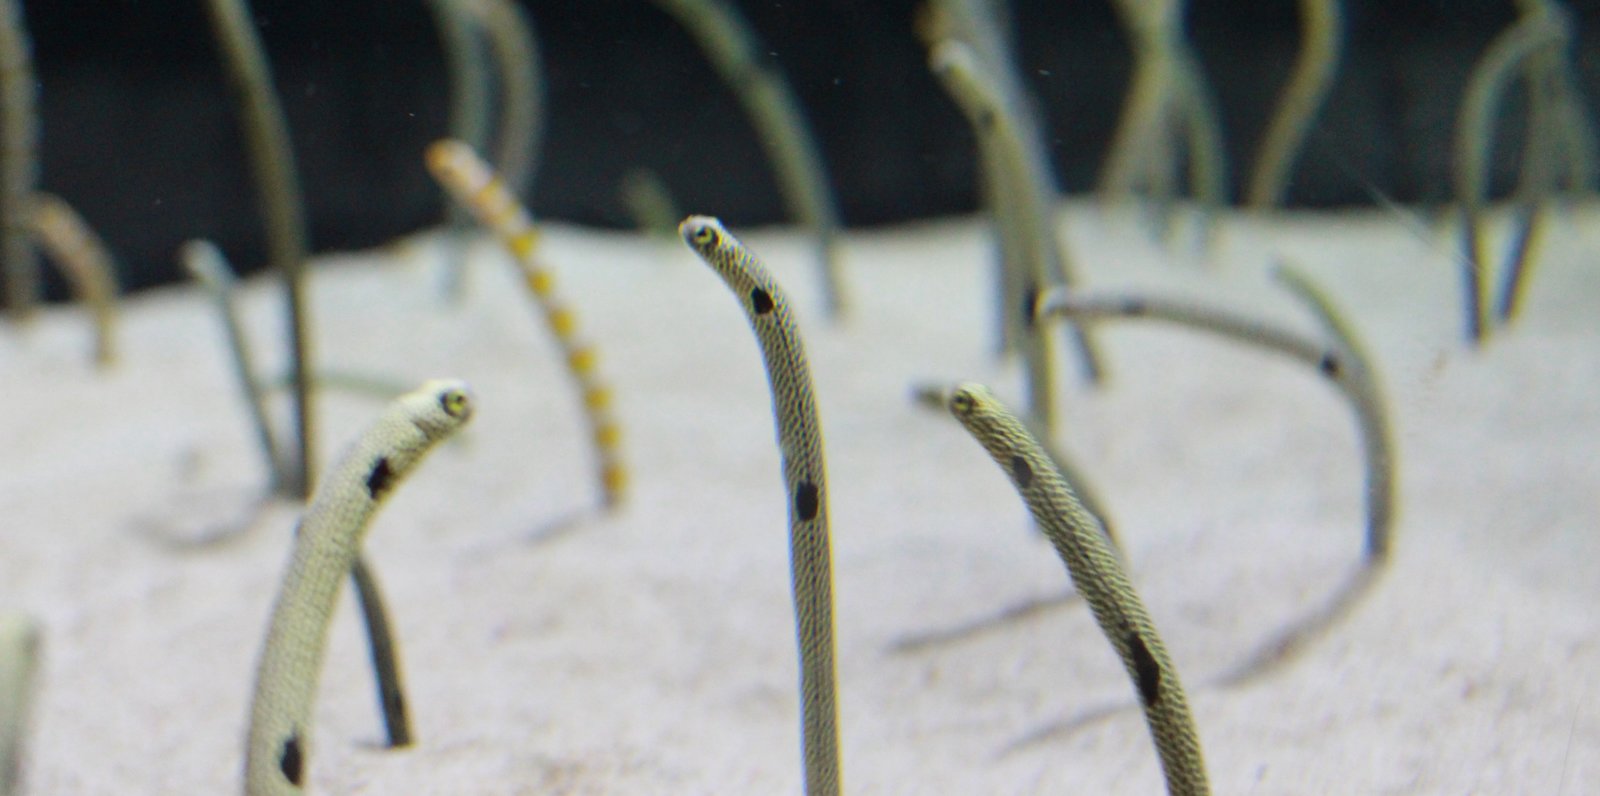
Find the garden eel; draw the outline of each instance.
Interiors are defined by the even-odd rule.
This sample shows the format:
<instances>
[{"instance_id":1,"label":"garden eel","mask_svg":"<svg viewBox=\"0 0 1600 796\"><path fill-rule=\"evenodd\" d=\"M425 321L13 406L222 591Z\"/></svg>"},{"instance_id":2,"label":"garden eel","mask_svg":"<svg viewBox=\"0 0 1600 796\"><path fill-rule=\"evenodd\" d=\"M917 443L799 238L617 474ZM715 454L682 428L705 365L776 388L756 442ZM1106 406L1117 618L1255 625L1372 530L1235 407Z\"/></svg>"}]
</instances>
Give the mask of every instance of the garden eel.
<instances>
[{"instance_id":1,"label":"garden eel","mask_svg":"<svg viewBox=\"0 0 1600 796\"><path fill-rule=\"evenodd\" d=\"M1339 313L1326 293L1296 268L1280 266L1273 269L1273 277L1304 305L1322 329L1333 338L1334 344L1318 363L1319 370L1337 385L1349 398L1361 432L1366 463L1366 558L1369 565L1386 562L1391 550L1395 477L1391 447L1392 433L1383 407L1383 399L1371 356L1360 343L1348 321Z\"/></svg>"},{"instance_id":2,"label":"garden eel","mask_svg":"<svg viewBox=\"0 0 1600 796\"><path fill-rule=\"evenodd\" d=\"M1075 283L1073 264L1056 228L1058 193L1050 177L1052 170L1042 143L1041 127L1007 55L1011 51L989 6L987 15L978 3L943 0L927 7L921 31L929 47L929 64L974 130L985 175L985 190L995 221L1002 257L1001 277L996 292L1001 298L1002 340L1020 341L1025 359L1051 359L1049 349L1029 353L1027 342L1036 333L1030 305L1046 286ZM1070 325L1067 338L1080 359L1083 377L1098 384L1104 375L1098 351L1081 329ZM1036 404L1054 388L1035 388L1031 382L1053 380L1047 374L1030 377L1030 392ZM1054 427L1048 414L1039 415L1047 427Z\"/></svg>"},{"instance_id":3,"label":"garden eel","mask_svg":"<svg viewBox=\"0 0 1600 796\"><path fill-rule=\"evenodd\" d=\"M1541 237L1552 194L1560 191L1591 192L1595 175L1595 135L1574 78L1570 62L1564 60L1574 38L1571 14L1552 0L1516 0L1517 7L1524 18L1547 17L1563 29L1562 42L1535 51L1525 61L1521 71L1528 98L1527 119L1520 163L1522 173L1516 191L1518 205L1513 223L1513 239L1493 317L1503 326L1513 321L1520 307L1533 250Z\"/></svg>"},{"instance_id":4,"label":"garden eel","mask_svg":"<svg viewBox=\"0 0 1600 796\"><path fill-rule=\"evenodd\" d=\"M77 299L91 311L95 330L95 361L102 368L115 362L114 330L118 289L113 260L105 244L80 215L64 200L52 194L34 193L30 223L32 233L64 275Z\"/></svg>"},{"instance_id":5,"label":"garden eel","mask_svg":"<svg viewBox=\"0 0 1600 796\"><path fill-rule=\"evenodd\" d=\"M1155 141L1169 135L1171 110L1168 99L1172 67L1167 40L1176 34L1170 32L1161 11L1144 12L1137 2L1120 1L1112 3L1127 31L1133 51L1132 73L1115 132L1099 176L1097 190L1111 201L1120 202L1129 198L1140 186L1142 175L1164 168L1163 159L1150 157ZM1161 2L1163 9L1171 3Z\"/></svg>"},{"instance_id":6,"label":"garden eel","mask_svg":"<svg viewBox=\"0 0 1600 796\"><path fill-rule=\"evenodd\" d=\"M1038 309L1041 319L1057 314L1087 322L1109 318L1146 318L1175 324L1277 352L1306 363L1332 382L1348 401L1357 420L1365 463L1366 540L1365 559L1370 566L1387 559L1391 544L1394 485L1390 432L1370 359L1325 296L1304 277L1289 269L1278 269L1275 276L1312 311L1319 324L1336 339L1331 346L1285 328L1197 302L1144 295L1071 295L1058 291L1043 296Z\"/></svg>"},{"instance_id":7,"label":"garden eel","mask_svg":"<svg viewBox=\"0 0 1600 796\"><path fill-rule=\"evenodd\" d=\"M1138 693L1161 763L1170 794L1207 794L1209 790L1199 738L1177 672L1122 565L1106 541L1097 519L1085 510L1038 443L1021 422L982 386L969 383L956 386L949 399L949 409L1007 474L1068 569L1075 588L1089 603L1093 616L1122 662Z\"/></svg>"},{"instance_id":8,"label":"garden eel","mask_svg":"<svg viewBox=\"0 0 1600 796\"><path fill-rule=\"evenodd\" d=\"M1003 169L1002 187L1012 198L999 204L1001 235L1010 228L1015 248L1024 262L1021 294L1012 298L1021 317L1020 336L1028 376L1029 412L1047 437L1055 434L1054 367L1048 329L1036 325L1029 308L1044 289L1073 282L1054 226L1054 205L1049 187L1028 172L1027 147L1003 96L973 47L951 39L936 44L930 51L929 66L961 108L978 134L979 142L993 153L983 160ZM1099 359L1088 336L1076 325L1068 328L1069 338L1079 353L1086 378L1093 383L1101 378Z\"/></svg>"},{"instance_id":9,"label":"garden eel","mask_svg":"<svg viewBox=\"0 0 1600 796\"><path fill-rule=\"evenodd\" d=\"M265 390L256 372L234 298L236 279L223 253L214 243L208 240L191 240L180 247L179 256L183 266L210 296L223 323L234 366L236 380L251 414L251 418L268 471L272 492L278 492L286 477L277 439L272 432L264 401Z\"/></svg>"},{"instance_id":10,"label":"garden eel","mask_svg":"<svg viewBox=\"0 0 1600 796\"><path fill-rule=\"evenodd\" d=\"M695 39L708 59L743 105L774 168L779 187L790 213L810 228L816 237L817 255L821 270L825 309L831 319L847 313L849 301L840 268L837 238L842 222L828 180L822 156L802 114L800 103L783 77L761 59L758 42L735 6L724 0L655 0L656 5L678 21Z\"/></svg>"},{"instance_id":11,"label":"garden eel","mask_svg":"<svg viewBox=\"0 0 1600 796\"><path fill-rule=\"evenodd\" d=\"M1514 26L1495 40L1472 72L1458 116L1454 158L1454 180L1462 217L1462 273L1466 334L1469 344L1481 344L1487 332L1486 271L1488 267L1482 238L1483 206L1487 200L1487 170L1494 124L1501 97L1514 69L1534 54L1549 47L1558 46L1568 33L1549 15L1525 15Z\"/></svg>"},{"instance_id":12,"label":"garden eel","mask_svg":"<svg viewBox=\"0 0 1600 796\"><path fill-rule=\"evenodd\" d=\"M293 418L298 444L294 469L285 473L288 477L279 487L301 499L308 498L315 476L313 385L310 370L310 325L307 296L307 234L305 228L304 207L285 116L274 92L265 53L253 29L246 0L210 0L206 3L216 38L230 72L257 185L258 200L267 229L267 242L273 269L284 279L289 329L291 379L294 385Z\"/></svg>"},{"instance_id":13,"label":"garden eel","mask_svg":"<svg viewBox=\"0 0 1600 796\"><path fill-rule=\"evenodd\" d=\"M18 616L2 616L0 620L0 796L12 796L22 791L23 754L34 692L41 645L40 633L34 621Z\"/></svg>"},{"instance_id":14,"label":"garden eel","mask_svg":"<svg viewBox=\"0 0 1600 796\"><path fill-rule=\"evenodd\" d=\"M276 494L284 476L280 448L267 418L264 399L266 390L254 369L234 299L235 277L221 250L208 240L193 240L180 247L180 257L184 266L212 297L225 328L235 367L236 378L249 408L270 478L269 493ZM411 744L412 735L393 635L381 590L374 574L358 552L350 572L367 632L369 651L378 690L380 707L390 747L402 747ZM233 534L230 530L212 537L221 540Z\"/></svg>"},{"instance_id":15,"label":"garden eel","mask_svg":"<svg viewBox=\"0 0 1600 796\"><path fill-rule=\"evenodd\" d=\"M1543 166L1526 170L1519 192L1523 194L1523 215L1510 264L1504 277L1496 316L1503 325L1514 321L1524 293L1525 273L1534 239L1540 237L1549 192L1556 191L1584 194L1592 192L1597 174L1597 137L1578 82L1569 51L1575 37L1571 13L1551 0L1519 0L1516 4L1523 14L1545 13L1554 18L1567 30L1566 47L1550 47L1532 56L1524 76L1531 98L1529 128L1540 133L1525 140L1523 160Z\"/></svg>"},{"instance_id":16,"label":"garden eel","mask_svg":"<svg viewBox=\"0 0 1600 796\"><path fill-rule=\"evenodd\" d=\"M596 350L579 336L577 318L556 293L554 275L535 254L541 233L528 212L469 145L448 138L431 144L426 153L426 162L435 179L461 204L469 208L481 224L494 232L516 260L526 286L541 309L541 315L563 354L569 372L580 391L596 454L604 508L610 510L621 506L627 490L627 471L621 455L621 432L612 412L612 393L598 374Z\"/></svg>"},{"instance_id":17,"label":"garden eel","mask_svg":"<svg viewBox=\"0 0 1600 796\"><path fill-rule=\"evenodd\" d=\"M1002 136L1016 127L1005 122L1007 109L992 85L982 85L987 76L975 48L957 39L933 43L929 49L929 67L973 129L1000 251L1000 278L995 285L1000 304L1002 350L1013 348L1022 354L1028 414L1036 418L1052 437L1055 426L1056 383L1054 349L1048 328L1032 322L1025 305L1036 297L1041 287L1066 283L1065 263L1052 239L1039 239L1038 232L1051 228L1039 216L1045 206L1029 190L1035 183L1017 181L1020 171L1010 157L1021 150L1005 147Z\"/></svg>"},{"instance_id":18,"label":"garden eel","mask_svg":"<svg viewBox=\"0 0 1600 796\"><path fill-rule=\"evenodd\" d=\"M811 796L840 793L836 705L831 553L822 433L802 343L784 293L762 263L713 217L690 216L678 227L683 240L715 271L739 301L760 344L772 395L783 474L789 501L792 581L801 664L801 701L806 792Z\"/></svg>"},{"instance_id":19,"label":"garden eel","mask_svg":"<svg viewBox=\"0 0 1600 796\"><path fill-rule=\"evenodd\" d=\"M532 180L535 175L543 137L544 84L537 39L529 13L516 0L466 0L466 10L473 14L487 39L490 54L495 60L502 107L496 149L495 166L511 193L520 198L526 198Z\"/></svg>"},{"instance_id":20,"label":"garden eel","mask_svg":"<svg viewBox=\"0 0 1600 796\"><path fill-rule=\"evenodd\" d=\"M1462 275L1467 342L1478 346L1486 338L1491 315L1488 298L1487 262L1482 229L1489 179L1488 168L1502 97L1514 71L1524 70L1529 87L1529 124L1523 160L1525 190L1534 194L1523 198L1530 205L1517 220L1518 228L1498 310L1501 321L1511 320L1519 300L1529 247L1540 223L1538 206L1550 189L1558 153L1547 151L1556 145L1579 162L1572 169L1580 181L1590 169L1592 134L1585 129L1570 88L1570 77L1553 58L1574 38L1570 15L1555 3L1520 1L1521 18L1495 40L1472 71L1457 120L1453 178L1461 214Z\"/></svg>"},{"instance_id":21,"label":"garden eel","mask_svg":"<svg viewBox=\"0 0 1600 796\"><path fill-rule=\"evenodd\" d=\"M1205 79L1197 54L1187 40L1179 39L1174 42L1177 68L1174 78L1175 94L1187 137L1185 154L1189 162L1189 190L1207 215L1208 225L1228 204L1228 161L1219 110L1215 99Z\"/></svg>"},{"instance_id":22,"label":"garden eel","mask_svg":"<svg viewBox=\"0 0 1600 796\"><path fill-rule=\"evenodd\" d=\"M1013 188L1009 183L1019 176L1005 166L997 146L996 122L975 123L962 97L952 94L969 121L977 140L982 204L991 214L997 253L997 348L1002 354L1022 351L1022 330L1031 327L1023 305L1026 261L1020 248L1017 225L1020 221L1011 198L1041 182L1052 196L1055 188L1048 177L1053 173L1042 140L1042 127L1029 101L1030 95L1017 76L1015 49L1006 32L1011 30L1004 5L983 0L929 0L919 7L913 26L920 42L930 50L944 40L958 41L974 50L976 64L983 70L997 98L998 112L1012 118L1008 125L1020 137L1029 165L1020 176L1025 182ZM941 397L937 408L943 413L945 404Z\"/></svg>"},{"instance_id":23,"label":"garden eel","mask_svg":"<svg viewBox=\"0 0 1600 796\"><path fill-rule=\"evenodd\" d=\"M490 100L488 91L489 77L479 30L480 20L468 6L470 0L427 0L446 60L450 93L449 126L452 137L480 146L488 137Z\"/></svg>"},{"instance_id":24,"label":"garden eel","mask_svg":"<svg viewBox=\"0 0 1600 796\"><path fill-rule=\"evenodd\" d=\"M1597 135L1576 74L1577 68L1567 48L1551 48L1535 58L1536 64L1525 78L1530 84L1530 92L1539 79L1538 70L1545 70L1542 75L1548 82L1552 126L1566 146L1569 163L1560 183L1562 190L1581 193L1592 190L1600 165L1597 161ZM1515 4L1523 15L1538 12L1555 14L1571 29L1575 24L1571 11L1554 0L1515 0Z\"/></svg>"},{"instance_id":25,"label":"garden eel","mask_svg":"<svg viewBox=\"0 0 1600 796\"><path fill-rule=\"evenodd\" d=\"M1188 133L1187 149L1190 166L1190 190L1210 216L1215 214L1227 199L1226 158L1215 101L1204 84L1198 60L1183 36L1184 0L1118 0L1112 4L1128 30L1135 56L1134 76L1100 180L1099 192L1116 202L1127 198L1144 181L1158 187L1170 182L1175 165L1173 139L1179 126Z\"/></svg>"},{"instance_id":26,"label":"garden eel","mask_svg":"<svg viewBox=\"0 0 1600 796\"><path fill-rule=\"evenodd\" d=\"M1290 76L1280 95L1277 109L1267 128L1246 195L1246 204L1252 208L1263 209L1281 206L1296 155L1301 149L1316 113L1326 98L1338 66L1343 33L1343 16L1339 0L1300 0L1302 46Z\"/></svg>"},{"instance_id":27,"label":"garden eel","mask_svg":"<svg viewBox=\"0 0 1600 796\"><path fill-rule=\"evenodd\" d=\"M6 307L14 320L25 319L35 311L39 299L40 279L38 260L30 238L29 217L40 168L37 147L38 129L37 84L21 0L0 0L0 110L0 204L0 267L3 271Z\"/></svg>"},{"instance_id":28,"label":"garden eel","mask_svg":"<svg viewBox=\"0 0 1600 796\"><path fill-rule=\"evenodd\" d=\"M467 142L476 149L482 149L487 143L489 132L489 74L478 22L466 7L467 0L426 0L439 36L448 79L449 116L448 127L449 137ZM445 209L446 225L453 243L446 253L442 288L446 297L458 301L466 296L465 254L459 242L469 226L469 213L458 205L450 204Z\"/></svg>"},{"instance_id":29,"label":"garden eel","mask_svg":"<svg viewBox=\"0 0 1600 796\"><path fill-rule=\"evenodd\" d=\"M451 380L430 381L392 403L363 433L323 480L297 530L291 561L275 603L257 673L247 745L245 792L251 796L302 793L310 755L313 709L328 632L342 578L352 569L368 525L383 500L436 443L458 430L472 416L472 400L465 384Z\"/></svg>"}]
</instances>

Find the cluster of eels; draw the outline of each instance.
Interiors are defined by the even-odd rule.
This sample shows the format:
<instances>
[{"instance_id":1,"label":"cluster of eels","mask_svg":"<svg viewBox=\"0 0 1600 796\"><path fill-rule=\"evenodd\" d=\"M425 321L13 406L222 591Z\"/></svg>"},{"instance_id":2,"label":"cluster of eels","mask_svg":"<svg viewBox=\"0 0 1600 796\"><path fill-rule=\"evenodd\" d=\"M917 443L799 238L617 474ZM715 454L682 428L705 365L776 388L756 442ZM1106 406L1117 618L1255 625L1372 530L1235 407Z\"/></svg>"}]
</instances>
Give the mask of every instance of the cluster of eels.
<instances>
[{"instance_id":1,"label":"cluster of eels","mask_svg":"<svg viewBox=\"0 0 1600 796\"><path fill-rule=\"evenodd\" d=\"M996 349L1021 356L1027 385L1023 411L1015 414L982 385L967 383L921 391L947 409L1010 479L1125 667L1173 794L1209 792L1200 742L1178 673L1125 568L1098 500L1056 446L1056 333L1061 333L1089 383L1106 376L1092 329L1107 320L1142 319L1178 325L1284 355L1321 374L1348 402L1356 418L1365 464L1365 556L1355 577L1324 611L1286 632L1236 673L1240 679L1286 659L1354 602L1389 556L1395 489L1391 437L1378 375L1349 324L1315 283L1289 266L1277 270L1280 283L1317 321L1323 334L1308 335L1187 298L1082 290L1055 224L1059 198L1042 129L1018 72L1002 5L984 0L929 0L916 21L932 69L972 127L995 241ZM348 573L361 602L391 746L406 746L412 737L382 593L360 550L374 513L431 448L469 421L477 398L457 380L433 380L393 401L319 480L311 421L316 387L334 380L315 373L308 335L306 223L286 125L245 0L205 0L231 78L255 175L272 266L283 277L291 368L293 445L268 423L261 383L233 305L233 273L215 244L193 240L180 251L187 269L216 300L270 476L267 494L307 503L260 654L246 745L244 788L248 794L301 794L312 758L312 710L337 592ZM1593 139L1568 52L1575 35L1571 14L1552 0L1514 0L1522 19L1493 43L1472 75L1458 123L1454 159L1468 340L1475 344L1515 316L1542 221L1559 195L1591 188L1596 170ZM451 136L426 150L425 164L451 197L454 228L474 217L511 252L536 309L562 353L588 422L601 511L623 504L628 484L623 439L596 353L538 253L539 229L521 202L534 176L543 126L543 84L532 20L513 0L429 0L447 53L452 85ZM759 259L714 218L691 215L676 231L732 291L759 342L768 375L789 512L793 597L799 656L802 766L807 794L841 793L829 518L822 432L798 323L783 290ZM1197 58L1183 37L1183 0L1113 0L1134 47L1134 76L1099 190L1109 202L1141 196L1164 215L1183 186L1207 216L1224 208L1228 183L1219 122ZM97 361L113 362L115 267L105 246L65 200L37 191L35 93L28 42L18 0L0 0L0 268L11 318L26 320L39 293L35 245L49 253L95 318ZM839 255L840 216L798 102L781 75L764 65L756 36L727 0L654 0L690 32L751 114L792 215L812 231L827 316L840 318L850 307ZM1337 70L1343 26L1338 0L1300 0L1305 40L1248 183L1247 205L1267 209L1281 204L1294 159ZM1484 228L1493 126L1514 77L1526 83L1530 124L1514 206L1513 244L1492 302ZM24 731L43 632L25 617L0 616L0 796L20 793ZM652 174L629 177L627 200L650 227L674 216L666 190ZM499 124L491 124L490 84L501 87ZM478 155L497 140L493 167Z\"/></svg>"}]
</instances>

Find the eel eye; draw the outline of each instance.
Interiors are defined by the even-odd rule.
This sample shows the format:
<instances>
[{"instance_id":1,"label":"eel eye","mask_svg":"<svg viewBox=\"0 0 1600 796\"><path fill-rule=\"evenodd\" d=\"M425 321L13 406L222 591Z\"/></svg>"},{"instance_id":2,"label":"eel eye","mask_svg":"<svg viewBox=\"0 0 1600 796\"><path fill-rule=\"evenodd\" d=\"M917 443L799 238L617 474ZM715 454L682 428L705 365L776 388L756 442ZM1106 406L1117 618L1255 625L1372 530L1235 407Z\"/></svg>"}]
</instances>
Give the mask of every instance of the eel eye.
<instances>
[{"instance_id":1,"label":"eel eye","mask_svg":"<svg viewBox=\"0 0 1600 796\"><path fill-rule=\"evenodd\" d=\"M707 223L698 227L692 231L691 236L692 241L696 246L707 247L715 246L718 242L718 234L716 229Z\"/></svg>"},{"instance_id":2,"label":"eel eye","mask_svg":"<svg viewBox=\"0 0 1600 796\"><path fill-rule=\"evenodd\" d=\"M971 396L964 392L958 392L950 398L949 404L952 411L958 414L966 415L972 412L974 408L974 402Z\"/></svg>"},{"instance_id":3,"label":"eel eye","mask_svg":"<svg viewBox=\"0 0 1600 796\"><path fill-rule=\"evenodd\" d=\"M467 415L470 410L468 395L460 390L453 389L442 393L439 400L441 407L446 414L454 418L461 418Z\"/></svg>"}]
</instances>

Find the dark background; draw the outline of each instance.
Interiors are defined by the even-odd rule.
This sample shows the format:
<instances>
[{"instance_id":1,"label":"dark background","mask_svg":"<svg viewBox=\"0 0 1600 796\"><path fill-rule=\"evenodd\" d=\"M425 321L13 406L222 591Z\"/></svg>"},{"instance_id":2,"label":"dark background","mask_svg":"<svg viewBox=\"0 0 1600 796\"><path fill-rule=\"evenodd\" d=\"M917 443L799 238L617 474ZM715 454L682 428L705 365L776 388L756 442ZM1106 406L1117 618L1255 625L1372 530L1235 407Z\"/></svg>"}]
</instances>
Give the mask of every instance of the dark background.
<instances>
[{"instance_id":1,"label":"dark background","mask_svg":"<svg viewBox=\"0 0 1600 796\"><path fill-rule=\"evenodd\" d=\"M179 278L172 252L189 237L213 237L245 271L262 265L263 238L235 113L200 0L29 1L24 3L40 79L42 187L72 202L112 246L129 289ZM528 1L544 53L550 116L532 206L540 216L596 225L629 225L617 193L622 174L642 165L662 174L681 208L745 225L782 219L782 206L761 150L737 103L681 28L647 0ZM421 165L421 149L446 131L447 79L431 15L422 0L256 1L254 9L292 130L315 251L367 247L436 222L443 202ZM975 204L973 141L963 120L932 79L911 28L914 2L751 0L738 3L799 96L817 137L847 224L874 225L972 210ZM1297 165L1288 200L1297 207L1369 205L1377 195L1422 205L1447 200L1450 137L1469 71L1493 36L1515 20L1511 0L1346 0L1346 49L1338 80ZM1014 2L1022 69L1046 115L1058 181L1070 194L1088 191L1107 150L1129 74L1129 51L1106 0ZM1235 198L1298 44L1297 2L1191 1L1187 26L1222 112ZM1577 58L1582 89L1591 100L1600 92L1600 3L1568 3L1580 25ZM1514 167L1520 94L1513 91L1496 164L1496 187L1506 187ZM48 275L51 295L64 293L58 278Z\"/></svg>"}]
</instances>

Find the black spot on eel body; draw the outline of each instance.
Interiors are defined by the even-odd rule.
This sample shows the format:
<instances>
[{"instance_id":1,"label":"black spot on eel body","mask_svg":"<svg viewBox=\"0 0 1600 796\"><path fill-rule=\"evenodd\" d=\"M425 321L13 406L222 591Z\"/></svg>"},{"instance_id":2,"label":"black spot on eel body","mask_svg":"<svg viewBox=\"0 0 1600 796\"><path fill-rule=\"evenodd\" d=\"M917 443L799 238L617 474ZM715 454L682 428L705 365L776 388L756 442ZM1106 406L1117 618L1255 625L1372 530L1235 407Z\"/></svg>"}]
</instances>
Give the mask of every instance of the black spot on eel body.
<instances>
[{"instance_id":1,"label":"black spot on eel body","mask_svg":"<svg viewBox=\"0 0 1600 796\"><path fill-rule=\"evenodd\" d=\"M1331 378L1337 378L1341 369L1341 364L1337 355L1333 352L1329 352L1324 354L1319 363L1319 368L1323 374Z\"/></svg>"},{"instance_id":2,"label":"black spot on eel body","mask_svg":"<svg viewBox=\"0 0 1600 796\"><path fill-rule=\"evenodd\" d=\"M1036 310L1039 294L1038 287L1031 283L1025 287L1022 297L1022 313L1023 325L1025 329L1032 329L1036 321Z\"/></svg>"},{"instance_id":3,"label":"black spot on eel body","mask_svg":"<svg viewBox=\"0 0 1600 796\"><path fill-rule=\"evenodd\" d=\"M280 754L280 770L289 782L297 788L303 785L303 759L298 734L294 732L284 741Z\"/></svg>"},{"instance_id":4,"label":"black spot on eel body","mask_svg":"<svg viewBox=\"0 0 1600 796\"><path fill-rule=\"evenodd\" d=\"M794 497L794 507L797 514L802 521L810 521L817 516L819 509L819 497L817 485L809 481L802 481L796 489Z\"/></svg>"},{"instance_id":5,"label":"black spot on eel body","mask_svg":"<svg viewBox=\"0 0 1600 796\"><path fill-rule=\"evenodd\" d=\"M1143 298L1134 298L1128 300L1125 304L1124 308L1127 314L1131 316L1142 316L1148 314L1148 304Z\"/></svg>"},{"instance_id":6,"label":"black spot on eel body","mask_svg":"<svg viewBox=\"0 0 1600 796\"><path fill-rule=\"evenodd\" d=\"M1137 678L1137 686L1146 705L1153 707L1159 702L1159 688L1161 676L1159 667L1140 635L1136 632L1130 632L1127 639Z\"/></svg>"},{"instance_id":7,"label":"black spot on eel body","mask_svg":"<svg viewBox=\"0 0 1600 796\"><path fill-rule=\"evenodd\" d=\"M378 500L384 492L386 492L393 482L394 474L386 457L379 457L375 463L365 482L371 499Z\"/></svg>"},{"instance_id":8,"label":"black spot on eel body","mask_svg":"<svg viewBox=\"0 0 1600 796\"><path fill-rule=\"evenodd\" d=\"M1030 465L1024 457L1020 455L1013 455L1011 459L1011 468L1013 472L1015 480L1019 488L1025 489L1029 487L1033 479L1033 472Z\"/></svg>"},{"instance_id":9,"label":"black spot on eel body","mask_svg":"<svg viewBox=\"0 0 1600 796\"><path fill-rule=\"evenodd\" d=\"M770 294L761 288L757 287L752 289L750 296L753 311L758 315L764 315L770 312L774 309L774 303Z\"/></svg>"}]
</instances>

